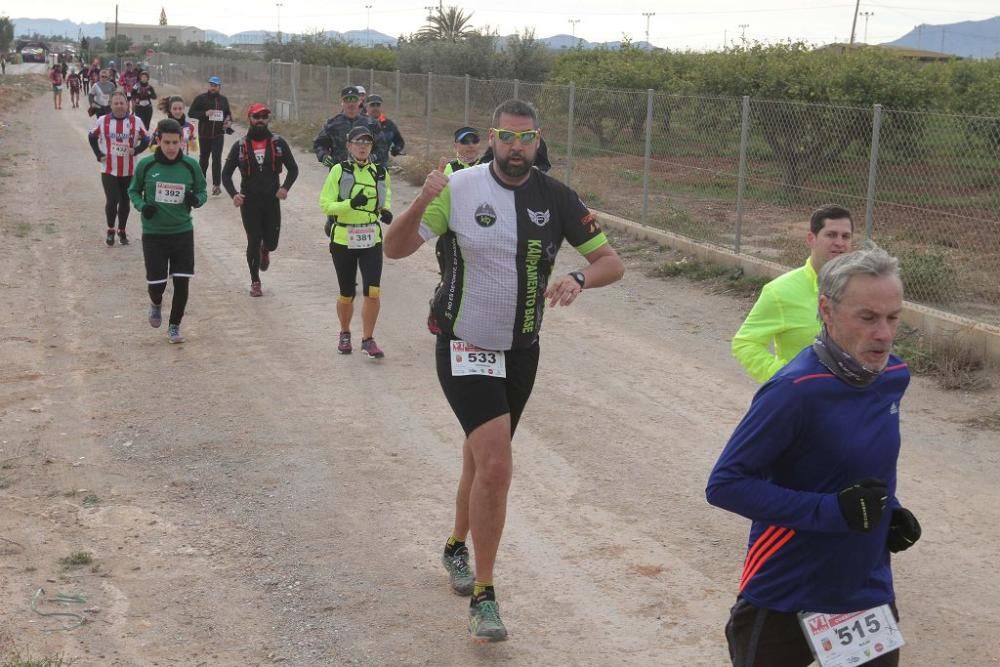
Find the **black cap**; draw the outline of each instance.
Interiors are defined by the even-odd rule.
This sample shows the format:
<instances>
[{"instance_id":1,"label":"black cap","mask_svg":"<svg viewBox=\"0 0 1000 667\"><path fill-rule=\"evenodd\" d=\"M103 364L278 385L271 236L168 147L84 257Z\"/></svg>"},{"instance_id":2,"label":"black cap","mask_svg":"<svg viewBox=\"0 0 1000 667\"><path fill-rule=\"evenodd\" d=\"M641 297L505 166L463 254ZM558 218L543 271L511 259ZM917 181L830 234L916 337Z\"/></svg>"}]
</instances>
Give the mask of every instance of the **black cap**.
<instances>
[{"instance_id":1,"label":"black cap","mask_svg":"<svg viewBox=\"0 0 1000 667\"><path fill-rule=\"evenodd\" d=\"M352 142L362 137L367 137L374 140L372 132L366 125L360 125L352 128L348 134L348 141Z\"/></svg>"},{"instance_id":2,"label":"black cap","mask_svg":"<svg viewBox=\"0 0 1000 667\"><path fill-rule=\"evenodd\" d=\"M382 104L383 100L381 96L376 94L372 94L366 98L366 104L378 103Z\"/></svg>"},{"instance_id":3,"label":"black cap","mask_svg":"<svg viewBox=\"0 0 1000 667\"><path fill-rule=\"evenodd\" d=\"M345 86L341 91L341 98L348 96L353 96L360 97L360 93L356 86Z\"/></svg>"},{"instance_id":4,"label":"black cap","mask_svg":"<svg viewBox=\"0 0 1000 667\"><path fill-rule=\"evenodd\" d=\"M475 128L466 126L458 129L454 135L454 139L456 143L461 141L465 137L469 135L473 135L479 138L479 132Z\"/></svg>"}]
</instances>

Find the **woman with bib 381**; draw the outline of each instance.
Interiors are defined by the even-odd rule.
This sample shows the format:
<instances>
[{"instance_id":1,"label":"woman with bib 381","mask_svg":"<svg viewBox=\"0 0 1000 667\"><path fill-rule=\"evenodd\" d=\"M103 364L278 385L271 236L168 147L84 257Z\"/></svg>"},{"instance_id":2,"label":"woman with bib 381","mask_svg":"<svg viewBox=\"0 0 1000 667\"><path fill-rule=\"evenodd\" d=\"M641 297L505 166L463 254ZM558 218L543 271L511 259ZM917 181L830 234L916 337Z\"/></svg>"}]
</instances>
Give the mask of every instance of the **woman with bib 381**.
<instances>
[{"instance_id":1,"label":"woman with bib 381","mask_svg":"<svg viewBox=\"0 0 1000 667\"><path fill-rule=\"evenodd\" d=\"M366 126L356 126L349 133L347 142L350 159L332 166L320 195L320 207L325 214L333 219L330 236L330 249L340 289L336 307L340 328L337 352L349 355L352 351L350 327L356 290L356 275L360 266L363 286L362 324L363 328L362 351L370 358L383 359L384 354L374 341L373 334L380 307L380 281L383 263L381 222L388 224L393 220L390 211L390 178L386 169L369 161L374 141L371 131Z\"/></svg>"}]
</instances>

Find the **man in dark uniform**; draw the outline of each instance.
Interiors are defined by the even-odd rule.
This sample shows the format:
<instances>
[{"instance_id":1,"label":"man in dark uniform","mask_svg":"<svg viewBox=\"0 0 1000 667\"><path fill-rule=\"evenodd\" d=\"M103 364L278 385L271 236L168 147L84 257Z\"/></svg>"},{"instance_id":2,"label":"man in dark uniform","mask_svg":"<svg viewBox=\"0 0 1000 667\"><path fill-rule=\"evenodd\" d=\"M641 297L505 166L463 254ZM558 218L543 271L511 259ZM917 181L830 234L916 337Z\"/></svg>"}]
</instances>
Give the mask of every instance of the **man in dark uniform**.
<instances>
[{"instance_id":1,"label":"man in dark uniform","mask_svg":"<svg viewBox=\"0 0 1000 667\"><path fill-rule=\"evenodd\" d=\"M199 95L193 101L188 112L188 118L198 121L198 132L200 148L200 164L203 174L207 172L210 157L212 161L212 195L221 195L221 185L222 153L225 135L233 132L231 127L232 117L228 100L221 92L221 79L217 76L211 76L208 81L208 91Z\"/></svg>"}]
</instances>

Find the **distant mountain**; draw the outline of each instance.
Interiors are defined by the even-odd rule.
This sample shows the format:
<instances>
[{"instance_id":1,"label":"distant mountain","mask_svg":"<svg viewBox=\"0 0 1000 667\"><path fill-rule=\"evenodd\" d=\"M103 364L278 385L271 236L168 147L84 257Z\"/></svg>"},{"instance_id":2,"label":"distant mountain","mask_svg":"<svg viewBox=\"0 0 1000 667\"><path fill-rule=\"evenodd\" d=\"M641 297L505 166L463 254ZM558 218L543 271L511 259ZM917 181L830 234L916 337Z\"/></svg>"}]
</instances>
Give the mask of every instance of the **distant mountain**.
<instances>
[{"instance_id":1,"label":"distant mountain","mask_svg":"<svg viewBox=\"0 0 1000 667\"><path fill-rule=\"evenodd\" d=\"M398 38L373 30L369 31L363 30L351 30L340 34L341 38L345 41L358 45L364 46L369 44L374 45L386 45L395 46L398 42Z\"/></svg>"},{"instance_id":2,"label":"distant mountain","mask_svg":"<svg viewBox=\"0 0 1000 667\"><path fill-rule=\"evenodd\" d=\"M924 24L917 26L907 34L896 40L882 45L936 51L971 58L992 58L1000 55L1000 16L978 21L968 21L951 24L937 25Z\"/></svg>"},{"instance_id":3,"label":"distant mountain","mask_svg":"<svg viewBox=\"0 0 1000 667\"><path fill-rule=\"evenodd\" d=\"M67 20L19 18L13 19L15 37L28 36L35 34L46 35L64 36L73 39L80 37L93 37L104 38L104 23L77 23Z\"/></svg>"},{"instance_id":4,"label":"distant mountain","mask_svg":"<svg viewBox=\"0 0 1000 667\"><path fill-rule=\"evenodd\" d=\"M613 49L619 49L622 45L622 41L604 42L591 42L585 39L564 34L559 34L550 37L536 38L538 42L553 50L568 49L579 47L585 49L596 49L600 48ZM646 41L632 42L634 47L644 49L650 47Z\"/></svg>"},{"instance_id":5,"label":"distant mountain","mask_svg":"<svg viewBox=\"0 0 1000 667\"><path fill-rule=\"evenodd\" d=\"M222 46L228 46L230 43L230 36L224 33L212 30L206 30L206 40Z\"/></svg>"}]
</instances>

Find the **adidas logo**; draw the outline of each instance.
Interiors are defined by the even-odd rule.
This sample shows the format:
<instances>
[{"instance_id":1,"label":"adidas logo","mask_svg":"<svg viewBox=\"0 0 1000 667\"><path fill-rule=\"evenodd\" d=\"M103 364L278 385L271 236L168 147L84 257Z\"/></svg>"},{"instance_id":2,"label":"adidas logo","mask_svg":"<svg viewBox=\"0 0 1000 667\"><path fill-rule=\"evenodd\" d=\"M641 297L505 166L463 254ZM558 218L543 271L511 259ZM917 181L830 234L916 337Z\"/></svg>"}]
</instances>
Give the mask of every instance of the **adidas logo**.
<instances>
[{"instance_id":1,"label":"adidas logo","mask_svg":"<svg viewBox=\"0 0 1000 667\"><path fill-rule=\"evenodd\" d=\"M891 415L893 415L898 414L899 410L897 403L893 401L890 408L889 413Z\"/></svg>"}]
</instances>

